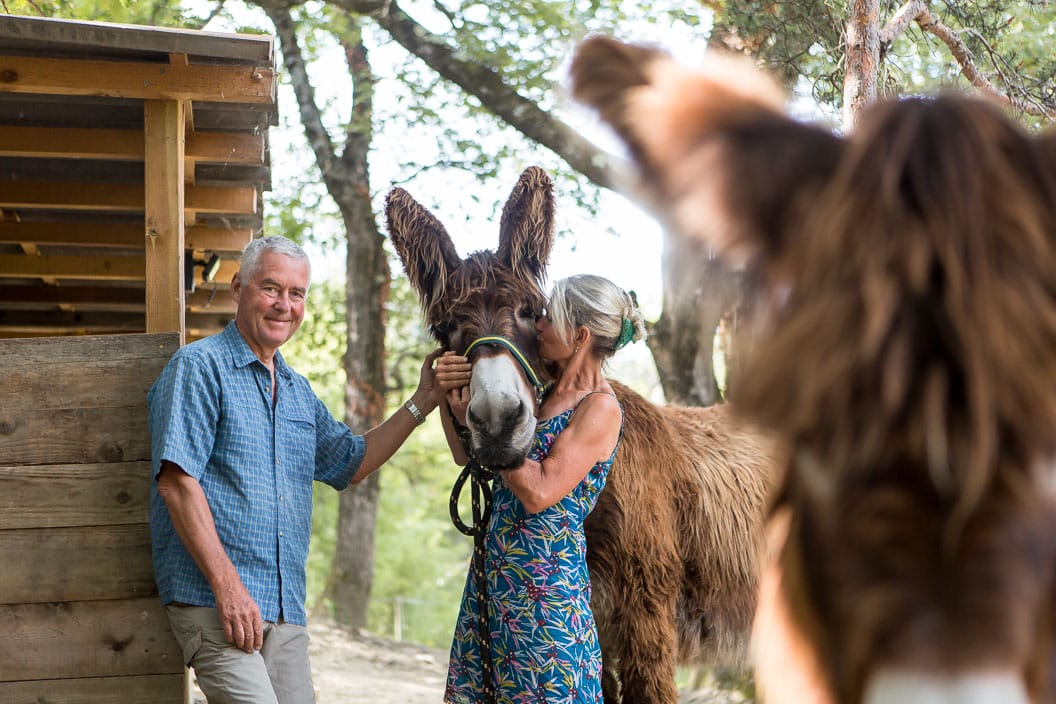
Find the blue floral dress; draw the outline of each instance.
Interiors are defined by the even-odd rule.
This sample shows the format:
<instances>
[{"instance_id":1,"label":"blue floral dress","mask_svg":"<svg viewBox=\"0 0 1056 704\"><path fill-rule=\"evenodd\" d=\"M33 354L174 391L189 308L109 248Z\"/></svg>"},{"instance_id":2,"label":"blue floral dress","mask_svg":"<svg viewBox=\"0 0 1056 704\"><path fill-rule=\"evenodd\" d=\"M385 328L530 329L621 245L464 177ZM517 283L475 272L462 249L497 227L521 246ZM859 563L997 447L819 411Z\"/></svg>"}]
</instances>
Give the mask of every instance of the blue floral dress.
<instances>
[{"instance_id":1,"label":"blue floral dress","mask_svg":"<svg viewBox=\"0 0 1056 704\"><path fill-rule=\"evenodd\" d=\"M529 514L499 474L493 482L493 510L486 541L486 557L491 645L497 703L504 704L593 704L602 702L600 645L590 603L590 589L583 521L594 507L616 455L616 448L608 459L593 466L582 481L560 502L536 515ZM445 699L448 704L478 704L484 700L481 682L481 654L477 636L477 599L472 570L467 581L452 645ZM575 407L539 423L529 458L542 461L575 412Z\"/></svg>"}]
</instances>

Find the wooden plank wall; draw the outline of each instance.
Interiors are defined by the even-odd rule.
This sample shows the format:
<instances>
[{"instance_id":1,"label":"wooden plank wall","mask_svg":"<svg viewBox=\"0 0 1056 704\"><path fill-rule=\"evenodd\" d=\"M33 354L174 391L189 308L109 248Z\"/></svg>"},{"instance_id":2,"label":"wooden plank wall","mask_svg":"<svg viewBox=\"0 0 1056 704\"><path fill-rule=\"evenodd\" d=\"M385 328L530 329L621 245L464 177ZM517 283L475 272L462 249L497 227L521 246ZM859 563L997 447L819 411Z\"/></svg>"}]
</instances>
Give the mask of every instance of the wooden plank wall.
<instances>
[{"instance_id":1,"label":"wooden plank wall","mask_svg":"<svg viewBox=\"0 0 1056 704\"><path fill-rule=\"evenodd\" d=\"M146 392L178 345L177 333L0 340L0 560L0 702L15 704L46 702L53 704L181 704L184 700L184 667L154 585L149 540L150 445L146 419Z\"/></svg>"}]
</instances>

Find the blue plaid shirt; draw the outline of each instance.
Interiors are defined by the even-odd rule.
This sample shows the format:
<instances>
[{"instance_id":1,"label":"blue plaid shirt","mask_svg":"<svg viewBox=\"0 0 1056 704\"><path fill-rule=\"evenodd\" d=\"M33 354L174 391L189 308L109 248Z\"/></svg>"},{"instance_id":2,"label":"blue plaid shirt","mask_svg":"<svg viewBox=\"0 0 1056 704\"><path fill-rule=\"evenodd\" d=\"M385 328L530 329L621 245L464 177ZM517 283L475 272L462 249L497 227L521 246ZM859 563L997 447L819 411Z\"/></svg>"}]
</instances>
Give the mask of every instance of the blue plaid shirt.
<instances>
[{"instance_id":1,"label":"blue plaid shirt","mask_svg":"<svg viewBox=\"0 0 1056 704\"><path fill-rule=\"evenodd\" d=\"M332 416L304 378L292 370L277 351L275 357L277 400L273 409L270 372L255 356L232 321L223 332L185 346L176 352L148 393L149 421L152 438L153 475L150 516L154 568L162 603L178 602L211 607L216 605L210 586L175 532L166 506L156 490L162 460L171 461L200 482L208 501L221 542L265 620L305 625L306 565L311 528L313 479L341 490L348 485L365 452L365 441Z\"/></svg>"}]
</instances>

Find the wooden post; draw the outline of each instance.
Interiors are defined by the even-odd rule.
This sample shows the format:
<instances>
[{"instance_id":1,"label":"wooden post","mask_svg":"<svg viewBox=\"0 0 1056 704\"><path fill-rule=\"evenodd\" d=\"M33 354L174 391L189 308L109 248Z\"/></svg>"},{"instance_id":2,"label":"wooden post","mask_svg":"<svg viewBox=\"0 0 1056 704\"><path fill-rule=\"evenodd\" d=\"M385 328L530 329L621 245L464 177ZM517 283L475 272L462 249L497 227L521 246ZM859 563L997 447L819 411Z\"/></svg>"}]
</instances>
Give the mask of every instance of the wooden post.
<instances>
[{"instance_id":1,"label":"wooden post","mask_svg":"<svg viewBox=\"0 0 1056 704\"><path fill-rule=\"evenodd\" d=\"M178 331L181 346L186 341L184 276L185 206L185 104L177 100L145 100L144 105L145 232L146 270L146 333Z\"/></svg>"}]
</instances>

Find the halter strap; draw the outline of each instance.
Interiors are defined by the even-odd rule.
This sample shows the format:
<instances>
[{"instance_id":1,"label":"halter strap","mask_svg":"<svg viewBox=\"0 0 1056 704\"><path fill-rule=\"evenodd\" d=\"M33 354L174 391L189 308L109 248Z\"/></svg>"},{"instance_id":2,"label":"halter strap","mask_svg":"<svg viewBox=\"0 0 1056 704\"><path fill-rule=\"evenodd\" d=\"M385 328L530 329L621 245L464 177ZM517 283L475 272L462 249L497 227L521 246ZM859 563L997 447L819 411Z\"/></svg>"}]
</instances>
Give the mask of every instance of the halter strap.
<instances>
[{"instance_id":1,"label":"halter strap","mask_svg":"<svg viewBox=\"0 0 1056 704\"><path fill-rule=\"evenodd\" d=\"M476 339L465 350L463 356L468 357L473 350L478 347L491 345L501 347L510 352L523 370L536 392L537 398L541 397L550 385L542 381L530 364L521 350L511 341L501 336L487 335Z\"/></svg>"}]
</instances>

